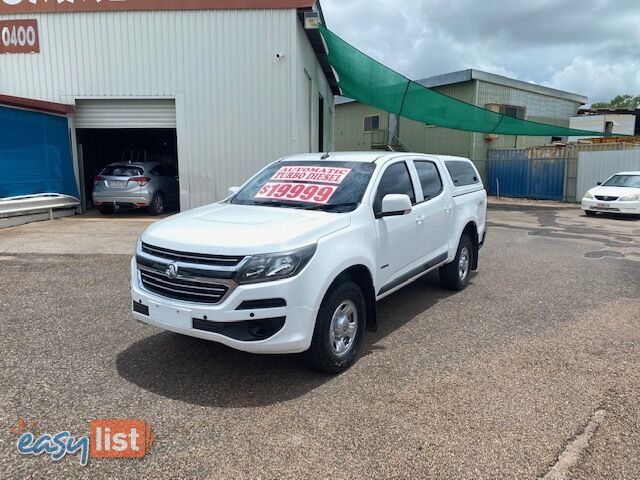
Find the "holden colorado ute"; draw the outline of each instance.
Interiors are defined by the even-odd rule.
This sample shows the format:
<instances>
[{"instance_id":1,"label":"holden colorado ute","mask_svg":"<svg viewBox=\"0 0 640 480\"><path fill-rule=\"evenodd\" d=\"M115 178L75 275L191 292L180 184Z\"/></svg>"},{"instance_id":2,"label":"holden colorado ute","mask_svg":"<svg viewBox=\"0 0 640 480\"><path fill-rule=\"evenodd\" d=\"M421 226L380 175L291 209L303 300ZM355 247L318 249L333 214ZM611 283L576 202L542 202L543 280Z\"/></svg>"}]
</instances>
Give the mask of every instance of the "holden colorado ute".
<instances>
[{"instance_id":1,"label":"holden colorado ute","mask_svg":"<svg viewBox=\"0 0 640 480\"><path fill-rule=\"evenodd\" d=\"M222 202L187 211L151 225L141 236L131 263L132 313L137 320L170 331L224 344L235 349L258 354L304 353L311 367L331 374L345 370L355 361L365 330L377 328L376 302L437 268L441 282L446 289L463 290L469 283L471 272L477 269L479 253L486 234L486 192L474 164L466 158L419 154L369 152L363 153L306 154L279 159L262 170L242 187L230 188L230 196Z\"/></svg>"}]
</instances>

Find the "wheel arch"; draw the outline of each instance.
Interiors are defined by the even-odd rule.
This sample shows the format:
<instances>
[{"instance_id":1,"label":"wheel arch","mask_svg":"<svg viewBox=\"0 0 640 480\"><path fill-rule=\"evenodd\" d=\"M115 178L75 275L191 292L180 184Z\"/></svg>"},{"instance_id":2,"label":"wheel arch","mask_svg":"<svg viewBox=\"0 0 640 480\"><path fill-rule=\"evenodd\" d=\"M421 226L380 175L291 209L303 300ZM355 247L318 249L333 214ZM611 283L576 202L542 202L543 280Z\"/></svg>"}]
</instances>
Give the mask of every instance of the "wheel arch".
<instances>
[{"instance_id":1,"label":"wheel arch","mask_svg":"<svg viewBox=\"0 0 640 480\"><path fill-rule=\"evenodd\" d=\"M365 297L366 309L366 329L370 331L377 331L377 315L376 296L375 289L371 272L369 268L362 264L356 264L345 269L336 276L327 290L327 293L336 284L346 280L356 283L361 289Z\"/></svg>"},{"instance_id":2,"label":"wheel arch","mask_svg":"<svg viewBox=\"0 0 640 480\"><path fill-rule=\"evenodd\" d=\"M473 249L472 270L476 271L478 267L479 241L478 228L476 222L472 220L472 221L467 222L460 235L460 239L461 237L467 235L471 240L473 245Z\"/></svg>"}]
</instances>

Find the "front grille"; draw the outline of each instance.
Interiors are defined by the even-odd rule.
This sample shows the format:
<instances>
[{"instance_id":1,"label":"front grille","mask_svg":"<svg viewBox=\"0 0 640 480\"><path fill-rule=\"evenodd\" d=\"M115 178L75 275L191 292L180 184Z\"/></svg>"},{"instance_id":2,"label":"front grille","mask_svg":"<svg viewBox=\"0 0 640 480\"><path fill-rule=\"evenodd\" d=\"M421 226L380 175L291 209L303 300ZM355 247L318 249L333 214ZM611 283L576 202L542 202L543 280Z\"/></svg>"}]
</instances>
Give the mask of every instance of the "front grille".
<instances>
[{"instance_id":1,"label":"front grille","mask_svg":"<svg viewBox=\"0 0 640 480\"><path fill-rule=\"evenodd\" d=\"M596 195L595 197L597 200L604 201L617 201L619 197L609 196L600 196Z\"/></svg>"},{"instance_id":2,"label":"front grille","mask_svg":"<svg viewBox=\"0 0 640 480\"><path fill-rule=\"evenodd\" d=\"M229 291L229 286L222 284L212 283L192 277L188 279L182 278L169 279L164 273L147 269L139 269L140 275L143 286L149 291L156 294L173 299L191 302L213 304L219 303Z\"/></svg>"},{"instance_id":3,"label":"front grille","mask_svg":"<svg viewBox=\"0 0 640 480\"><path fill-rule=\"evenodd\" d=\"M214 266L220 266L233 267L238 265L245 257L243 256L228 256L214 255L186 252L181 252L154 246L142 242L141 250L146 253L153 256L169 260L172 262L182 262L196 264L204 264Z\"/></svg>"}]
</instances>

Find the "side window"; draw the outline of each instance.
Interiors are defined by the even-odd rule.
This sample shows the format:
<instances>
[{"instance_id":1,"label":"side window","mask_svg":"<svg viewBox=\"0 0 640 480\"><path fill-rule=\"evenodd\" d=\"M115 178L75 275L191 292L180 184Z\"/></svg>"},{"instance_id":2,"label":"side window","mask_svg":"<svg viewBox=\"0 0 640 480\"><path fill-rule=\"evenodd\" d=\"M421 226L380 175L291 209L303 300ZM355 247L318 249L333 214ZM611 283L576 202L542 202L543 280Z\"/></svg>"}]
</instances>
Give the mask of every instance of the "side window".
<instances>
[{"instance_id":1,"label":"side window","mask_svg":"<svg viewBox=\"0 0 640 480\"><path fill-rule=\"evenodd\" d=\"M480 183L480 180L477 175L475 170L470 163L462 161L446 161L446 166L455 186L458 187Z\"/></svg>"},{"instance_id":2,"label":"side window","mask_svg":"<svg viewBox=\"0 0 640 480\"><path fill-rule=\"evenodd\" d=\"M364 130L365 132L376 131L380 129L380 115L372 115L368 116L364 116Z\"/></svg>"},{"instance_id":3,"label":"side window","mask_svg":"<svg viewBox=\"0 0 640 480\"><path fill-rule=\"evenodd\" d=\"M425 161L413 161L418 174L422 188L425 202L439 195L443 189L443 184L440 175L436 166L433 162Z\"/></svg>"},{"instance_id":4,"label":"side window","mask_svg":"<svg viewBox=\"0 0 640 480\"><path fill-rule=\"evenodd\" d=\"M398 162L390 166L385 170L378 186L374 202L374 212L380 212L382 207L382 201L384 197L389 194L405 194L410 197L412 204L416 203L414 190L408 168L405 162Z\"/></svg>"}]
</instances>

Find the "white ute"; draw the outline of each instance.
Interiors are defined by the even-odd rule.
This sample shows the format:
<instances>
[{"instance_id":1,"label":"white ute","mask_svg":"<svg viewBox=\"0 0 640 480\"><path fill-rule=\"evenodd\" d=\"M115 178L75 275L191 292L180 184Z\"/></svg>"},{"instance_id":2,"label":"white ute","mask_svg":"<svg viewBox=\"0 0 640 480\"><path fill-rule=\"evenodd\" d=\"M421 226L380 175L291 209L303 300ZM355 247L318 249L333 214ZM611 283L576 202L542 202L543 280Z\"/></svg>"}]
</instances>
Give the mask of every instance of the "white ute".
<instances>
[{"instance_id":1,"label":"white ute","mask_svg":"<svg viewBox=\"0 0 640 480\"><path fill-rule=\"evenodd\" d=\"M354 363L366 329L376 328L376 302L438 267L443 287L463 291L478 265L478 254L486 235L486 194L479 173L469 159L434 155L371 152L357 153L307 154L283 158L269 165L240 188L230 188L231 196L222 202L188 211L153 224L142 235L131 263L131 286L133 314L137 320L169 331L221 343L236 349L259 354L304 353L312 368L329 373L339 373Z\"/></svg>"}]
</instances>

